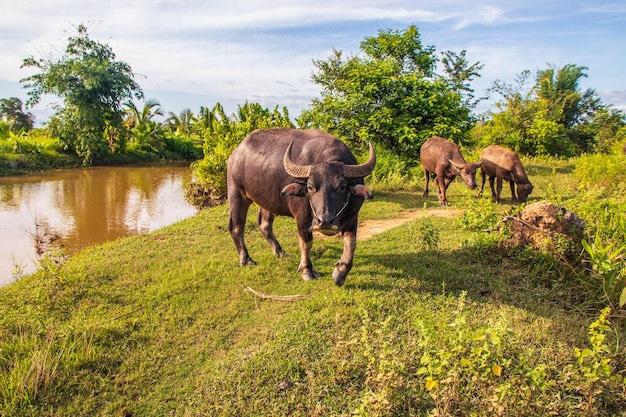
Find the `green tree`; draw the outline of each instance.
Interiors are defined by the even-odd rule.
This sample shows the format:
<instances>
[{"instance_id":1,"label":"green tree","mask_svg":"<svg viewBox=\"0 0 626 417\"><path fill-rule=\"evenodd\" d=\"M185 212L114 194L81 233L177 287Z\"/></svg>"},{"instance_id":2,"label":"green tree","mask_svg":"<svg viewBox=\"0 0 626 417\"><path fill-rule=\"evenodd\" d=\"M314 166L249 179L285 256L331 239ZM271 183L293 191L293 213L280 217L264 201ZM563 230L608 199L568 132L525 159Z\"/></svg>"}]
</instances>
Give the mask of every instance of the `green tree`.
<instances>
[{"instance_id":1,"label":"green tree","mask_svg":"<svg viewBox=\"0 0 626 417\"><path fill-rule=\"evenodd\" d=\"M171 112L170 111L166 123L175 134L181 136L188 136L192 133L193 127L195 121L195 117L191 109L187 108L184 109L178 114Z\"/></svg>"},{"instance_id":2,"label":"green tree","mask_svg":"<svg viewBox=\"0 0 626 417\"><path fill-rule=\"evenodd\" d=\"M470 126L470 100L464 100L463 95L471 92L468 83L477 75L481 67L478 63L470 65L465 57L465 50L460 54L448 53L444 59L444 75L436 74L438 59L433 46L423 46L417 26L411 25L404 31L380 30L377 37L367 37L361 43L362 55L344 58L341 51L336 51L326 60L313 61L317 70L312 75L312 80L322 87L320 99L314 99L309 109L305 110L298 119L298 125L305 127L318 127L334 133L354 146L362 145L367 141L375 142L396 154L413 159L418 158L420 145L429 137L436 134L461 139Z\"/></svg>"},{"instance_id":3,"label":"green tree","mask_svg":"<svg viewBox=\"0 0 626 417\"><path fill-rule=\"evenodd\" d=\"M86 27L82 23L76 28L77 34L68 38L68 43L63 56L57 60L49 59L36 59L31 56L23 61L22 68L31 67L41 71L21 80L25 88L30 88L27 105L36 105L43 94L51 94L63 98L63 106L58 106L49 126L67 149L74 152L82 158L84 165L99 160L115 148L115 139L123 128L123 115L122 102L133 98L140 99L144 97L140 87L134 80L134 75L130 66L118 60L110 47L90 38Z\"/></svg>"},{"instance_id":4,"label":"green tree","mask_svg":"<svg viewBox=\"0 0 626 417\"><path fill-rule=\"evenodd\" d=\"M473 133L479 146L484 146L494 143L502 144L522 153L535 155L542 154L570 156L586 152L607 152L618 142L624 139L624 117L620 112L602 103L592 88L581 92L580 80L588 75L584 71L588 68L568 64L561 68L550 67L537 72L534 84L528 88L527 83L530 77L530 71L524 71L518 77L515 84L507 84L497 79L489 91L499 94L503 99L496 104L497 111L487 113L487 121L477 126Z\"/></svg>"},{"instance_id":5,"label":"green tree","mask_svg":"<svg viewBox=\"0 0 626 417\"><path fill-rule=\"evenodd\" d=\"M196 125L203 125L204 159L192 163L195 181L186 189L186 198L194 205L198 207L206 207L223 203L226 197L226 171L227 161L234 148L244 139L247 134L256 129L262 129L276 127L295 127L289 118L288 110L284 107L281 112L277 107L273 110L267 109L256 103L247 103L239 105L235 113L230 116L226 114L221 104L217 103L212 110L202 107Z\"/></svg>"},{"instance_id":6,"label":"green tree","mask_svg":"<svg viewBox=\"0 0 626 417\"><path fill-rule=\"evenodd\" d=\"M143 103L143 107L140 110L133 101L130 100L125 103L125 110L126 116L124 124L131 131L131 144L137 148L160 152L163 148L162 128L161 124L152 119L157 116L163 116L163 112L158 101L154 100L148 100Z\"/></svg>"},{"instance_id":7,"label":"green tree","mask_svg":"<svg viewBox=\"0 0 626 417\"><path fill-rule=\"evenodd\" d=\"M22 101L18 98L12 97L7 99L6 98L0 99L0 119L7 123L10 131L17 134L21 130L28 132L33 128L35 116L29 112L24 112Z\"/></svg>"}]
</instances>

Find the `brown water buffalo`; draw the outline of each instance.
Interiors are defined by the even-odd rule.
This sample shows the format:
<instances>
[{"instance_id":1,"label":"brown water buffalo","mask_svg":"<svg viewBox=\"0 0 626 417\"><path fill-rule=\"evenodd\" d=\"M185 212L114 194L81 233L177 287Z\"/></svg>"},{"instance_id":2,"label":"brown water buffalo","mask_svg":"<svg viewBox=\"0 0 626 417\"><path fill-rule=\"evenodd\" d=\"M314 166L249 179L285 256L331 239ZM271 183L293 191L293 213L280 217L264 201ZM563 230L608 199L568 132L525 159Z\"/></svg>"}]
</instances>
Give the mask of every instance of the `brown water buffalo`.
<instances>
[{"instance_id":1,"label":"brown water buffalo","mask_svg":"<svg viewBox=\"0 0 626 417\"><path fill-rule=\"evenodd\" d=\"M431 173L433 175L436 183L439 200L442 206L447 206L446 191L449 185L456 176L460 176L466 184L472 190L476 188L475 176L477 168L481 166L481 162L475 163L470 163L466 162L461 154L459 147L453 142L447 139L437 136L433 136L426 141L422 146L420 150L420 160L424 170L425 182L423 197L427 197L429 193L428 187Z\"/></svg>"},{"instance_id":2,"label":"brown water buffalo","mask_svg":"<svg viewBox=\"0 0 626 417\"><path fill-rule=\"evenodd\" d=\"M343 284L353 264L359 210L365 198L372 198L371 192L364 184L363 178L372 172L376 162L375 150L370 143L369 160L360 166L347 146L334 136L319 130L301 130L286 128L254 130L238 145L229 158L227 169L227 193L230 211L228 227L239 254L241 265L252 265L256 264L250 257L244 242L244 229L249 206L254 202L259 206L257 223L275 255L281 256L285 254L274 234L272 227L275 215L292 216L297 225L301 257L298 269L305 281L322 276L313 266L310 257L314 230L330 236L342 232L344 246L343 253L332 274L335 283L339 286Z\"/></svg>"},{"instance_id":3,"label":"brown water buffalo","mask_svg":"<svg viewBox=\"0 0 626 417\"><path fill-rule=\"evenodd\" d=\"M513 202L526 202L528 195L533 191L533 186L529 181L518 155L512 150L496 145L490 145L482 151L480 157L483 161L481 172L482 184L478 195L481 196L483 191L486 177L488 174L491 191L492 201L499 203L502 187L503 180L509 181L511 192ZM498 179L495 191L494 189L494 180ZM515 189L515 184L517 184L517 195Z\"/></svg>"}]
</instances>

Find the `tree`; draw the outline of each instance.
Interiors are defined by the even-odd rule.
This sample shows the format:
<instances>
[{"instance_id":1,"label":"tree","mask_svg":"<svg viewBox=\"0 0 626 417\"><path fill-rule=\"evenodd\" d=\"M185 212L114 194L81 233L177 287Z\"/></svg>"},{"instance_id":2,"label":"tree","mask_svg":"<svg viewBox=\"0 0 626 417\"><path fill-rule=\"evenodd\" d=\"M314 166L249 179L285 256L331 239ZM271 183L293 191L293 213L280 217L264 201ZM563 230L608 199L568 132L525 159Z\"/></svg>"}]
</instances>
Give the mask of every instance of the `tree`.
<instances>
[{"instance_id":1,"label":"tree","mask_svg":"<svg viewBox=\"0 0 626 417\"><path fill-rule=\"evenodd\" d=\"M0 118L8 124L10 132L17 133L21 130L28 131L32 129L34 124L34 115L28 112L24 112L22 101L18 98L13 97L6 99L0 99Z\"/></svg>"},{"instance_id":2,"label":"tree","mask_svg":"<svg viewBox=\"0 0 626 417\"><path fill-rule=\"evenodd\" d=\"M326 60L313 61L317 70L312 75L312 80L322 87L321 98L313 100L309 109L305 110L298 119L298 124L303 127L318 127L330 131L356 147L363 146L366 141L377 143L394 153L414 160L418 158L420 145L430 136L439 135L461 139L470 127L470 100L463 100L463 94L471 92L468 83L477 76L481 67L478 63L470 65L465 58L465 50L460 55L450 52L446 55L444 75L436 74L438 61L434 46L423 46L417 26L411 25L405 31L380 30L377 37L367 37L361 44L362 56L343 57L342 51L336 51Z\"/></svg>"},{"instance_id":3,"label":"tree","mask_svg":"<svg viewBox=\"0 0 626 417\"><path fill-rule=\"evenodd\" d=\"M495 143L502 144L522 153L534 155L542 154L570 156L586 152L608 152L616 142L623 139L624 131L624 118L621 112L603 104L593 89L580 90L580 80L587 76L584 67L568 64L561 68L550 66L546 69L537 71L534 84L529 88L525 85L530 77L530 71L524 71L518 77L514 86L497 80L489 90L498 94L504 99L495 104L499 112L491 112L487 114L488 121L473 131L480 147Z\"/></svg>"},{"instance_id":4,"label":"tree","mask_svg":"<svg viewBox=\"0 0 626 417\"><path fill-rule=\"evenodd\" d=\"M68 38L68 44L62 57L57 60L50 58L38 60L31 56L23 61L22 68L31 67L41 71L21 80L25 88L30 88L27 105L36 105L44 94L51 94L62 98L64 105L58 107L50 123L51 130L58 135L62 144L69 150L74 152L82 158L85 165L98 160L111 151L112 143L119 130L123 129L123 115L122 102L133 98L140 99L144 97L140 87L134 80L134 75L130 66L124 62L118 61L111 48L90 38L86 26L81 24L76 28L77 34Z\"/></svg>"},{"instance_id":5,"label":"tree","mask_svg":"<svg viewBox=\"0 0 626 417\"><path fill-rule=\"evenodd\" d=\"M172 112L169 112L169 116L166 122L175 133L176 134L182 136L187 136L191 134L195 118L193 113L191 109L187 108L181 111L178 115Z\"/></svg>"},{"instance_id":6,"label":"tree","mask_svg":"<svg viewBox=\"0 0 626 417\"><path fill-rule=\"evenodd\" d=\"M163 116L160 104L155 100L149 100L145 101L141 110L137 107L133 101L129 100L124 104L126 116L125 121L125 126L131 131L131 144L141 148L146 148L154 151L159 152L163 149L163 140L161 136L162 130L161 124L152 119L156 116Z\"/></svg>"},{"instance_id":7,"label":"tree","mask_svg":"<svg viewBox=\"0 0 626 417\"><path fill-rule=\"evenodd\" d=\"M212 110L202 107L196 124L203 126L204 151L204 158L191 164L195 181L189 185L186 191L186 198L195 206L201 208L223 203L226 197L226 169L228 158L235 147L244 139L247 134L256 129L263 129L275 127L294 127L286 108L279 111L277 106L274 110L263 108L259 103L247 103L239 105L236 112L231 116L227 115L220 103L216 104Z\"/></svg>"}]
</instances>

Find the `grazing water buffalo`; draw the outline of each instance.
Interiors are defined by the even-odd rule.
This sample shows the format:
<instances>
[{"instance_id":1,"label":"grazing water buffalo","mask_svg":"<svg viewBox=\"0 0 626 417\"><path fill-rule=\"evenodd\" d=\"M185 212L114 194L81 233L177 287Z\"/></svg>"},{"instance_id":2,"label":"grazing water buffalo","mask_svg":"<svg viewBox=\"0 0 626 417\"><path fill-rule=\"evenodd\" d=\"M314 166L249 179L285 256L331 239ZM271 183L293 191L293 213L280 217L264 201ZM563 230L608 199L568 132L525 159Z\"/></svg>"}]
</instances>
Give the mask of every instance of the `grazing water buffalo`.
<instances>
[{"instance_id":1,"label":"grazing water buffalo","mask_svg":"<svg viewBox=\"0 0 626 417\"><path fill-rule=\"evenodd\" d=\"M458 146L453 142L447 139L437 136L433 136L426 141L421 147L420 152L420 160L424 170L425 178L425 185L423 197L427 197L429 193L428 189L429 185L430 175L433 174L435 179L439 200L442 206L447 206L446 191L449 185L456 176L460 176L466 184L472 190L476 188L475 177L477 168L481 166L481 162L475 163L467 163L462 156Z\"/></svg>"},{"instance_id":2,"label":"grazing water buffalo","mask_svg":"<svg viewBox=\"0 0 626 417\"><path fill-rule=\"evenodd\" d=\"M347 146L334 136L319 130L298 130L285 127L253 131L238 146L229 157L227 169L227 193L230 211L228 227L239 254L241 265L252 265L256 264L250 257L244 242L244 228L249 207L253 201L259 206L257 224L276 256L285 255L273 232L272 227L275 215L293 216L297 225L301 258L298 270L305 281L322 276L313 266L310 257L314 229L328 236L342 232L344 246L343 253L332 274L335 283L339 286L343 284L353 264L359 210L365 198L372 199L372 192L364 185L363 178L372 172L376 162L375 150L370 143L369 160L360 166Z\"/></svg>"},{"instance_id":3,"label":"grazing water buffalo","mask_svg":"<svg viewBox=\"0 0 626 417\"><path fill-rule=\"evenodd\" d=\"M499 203L502 187L503 180L509 181L511 192L513 202L526 202L528 195L533 191L533 186L529 181L518 155L513 151L497 145L490 145L482 151L480 157L483 161L481 171L482 184L478 196L481 196L483 191L486 177L488 174L491 191L492 201ZM494 191L494 180L497 179L497 186ZM515 189L515 184L517 184L517 196Z\"/></svg>"}]
</instances>

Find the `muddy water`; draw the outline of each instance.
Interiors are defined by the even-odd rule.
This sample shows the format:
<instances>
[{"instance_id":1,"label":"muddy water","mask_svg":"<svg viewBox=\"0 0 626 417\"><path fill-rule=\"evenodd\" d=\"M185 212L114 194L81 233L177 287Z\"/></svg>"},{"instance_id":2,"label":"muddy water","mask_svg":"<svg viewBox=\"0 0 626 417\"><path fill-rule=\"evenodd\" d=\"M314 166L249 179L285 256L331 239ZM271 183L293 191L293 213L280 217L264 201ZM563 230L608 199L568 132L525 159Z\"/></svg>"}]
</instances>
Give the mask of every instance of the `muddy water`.
<instances>
[{"instance_id":1,"label":"muddy water","mask_svg":"<svg viewBox=\"0 0 626 417\"><path fill-rule=\"evenodd\" d=\"M101 167L63 171L39 175L0 178L0 285L8 284L21 274L31 273L36 269L37 251L44 244L62 245L62 252L69 255L85 247L123 237L151 231L191 216L197 212L184 198L184 187L191 179L191 169L186 165L170 165L130 167Z\"/></svg>"}]
</instances>

